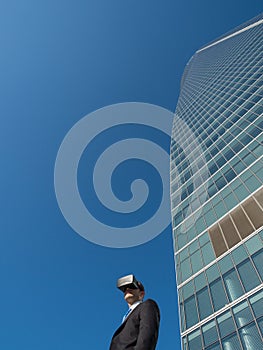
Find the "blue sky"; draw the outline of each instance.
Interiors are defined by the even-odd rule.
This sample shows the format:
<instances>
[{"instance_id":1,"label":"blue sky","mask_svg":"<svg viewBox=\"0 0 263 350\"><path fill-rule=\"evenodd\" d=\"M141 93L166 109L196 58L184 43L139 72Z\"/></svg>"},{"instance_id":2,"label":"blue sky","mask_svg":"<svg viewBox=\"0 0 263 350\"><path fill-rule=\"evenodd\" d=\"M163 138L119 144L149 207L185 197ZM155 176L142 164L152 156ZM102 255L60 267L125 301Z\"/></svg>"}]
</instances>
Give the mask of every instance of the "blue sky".
<instances>
[{"instance_id":1,"label":"blue sky","mask_svg":"<svg viewBox=\"0 0 263 350\"><path fill-rule=\"evenodd\" d=\"M174 112L179 92L180 79L187 62L198 48L263 11L261 1L212 1L205 0L171 1L104 0L82 1L32 1L2 0L0 6L1 88L1 151L2 155L0 263L1 279L0 348L6 350L28 349L70 350L80 350L84 349L105 350L126 309L121 293L115 287L116 278L132 272L144 283L148 296L158 301L161 311L161 324L158 350L177 349L180 343L177 314L177 302L171 226L154 239L143 245L121 249L104 247L92 243L78 235L67 223L61 213L57 203L54 188L54 166L58 149L65 135L75 123L89 113L111 104L134 101L156 104Z\"/></svg>"}]
</instances>

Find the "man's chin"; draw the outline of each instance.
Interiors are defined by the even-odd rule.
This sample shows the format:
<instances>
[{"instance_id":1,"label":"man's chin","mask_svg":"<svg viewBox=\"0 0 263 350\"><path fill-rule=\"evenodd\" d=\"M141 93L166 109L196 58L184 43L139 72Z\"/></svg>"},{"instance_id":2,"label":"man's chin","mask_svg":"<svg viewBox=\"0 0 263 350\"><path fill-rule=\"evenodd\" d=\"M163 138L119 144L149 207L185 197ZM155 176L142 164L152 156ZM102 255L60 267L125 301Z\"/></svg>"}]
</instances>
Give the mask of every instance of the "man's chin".
<instances>
[{"instance_id":1,"label":"man's chin","mask_svg":"<svg viewBox=\"0 0 263 350\"><path fill-rule=\"evenodd\" d=\"M125 299L126 302L133 302L134 298L133 295L125 295L124 299Z\"/></svg>"}]
</instances>

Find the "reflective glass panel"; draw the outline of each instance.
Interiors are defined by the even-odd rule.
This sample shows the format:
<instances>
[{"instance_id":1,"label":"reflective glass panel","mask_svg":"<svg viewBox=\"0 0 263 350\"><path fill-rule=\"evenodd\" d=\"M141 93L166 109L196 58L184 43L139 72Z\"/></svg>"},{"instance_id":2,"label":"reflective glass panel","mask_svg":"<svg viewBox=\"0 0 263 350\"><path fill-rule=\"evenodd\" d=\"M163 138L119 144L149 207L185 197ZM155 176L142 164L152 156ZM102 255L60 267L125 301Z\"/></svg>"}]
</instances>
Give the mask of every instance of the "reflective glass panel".
<instances>
[{"instance_id":1,"label":"reflective glass panel","mask_svg":"<svg viewBox=\"0 0 263 350\"><path fill-rule=\"evenodd\" d=\"M189 328L198 322L197 310L196 307L195 298L194 296L185 301L185 306L184 304L185 309L185 313L186 321L187 328Z\"/></svg>"},{"instance_id":2,"label":"reflective glass panel","mask_svg":"<svg viewBox=\"0 0 263 350\"><path fill-rule=\"evenodd\" d=\"M227 311L227 312L217 318L218 325L221 337L222 338L231 333L235 330L235 325L231 314L230 311Z\"/></svg>"},{"instance_id":3,"label":"reflective glass panel","mask_svg":"<svg viewBox=\"0 0 263 350\"><path fill-rule=\"evenodd\" d=\"M207 287L198 292L197 294L198 306L200 318L201 320L205 318L210 315L213 311L212 308L208 291Z\"/></svg>"},{"instance_id":4,"label":"reflective glass panel","mask_svg":"<svg viewBox=\"0 0 263 350\"><path fill-rule=\"evenodd\" d=\"M198 291L205 287L207 283L205 276L205 275L203 272L201 273L197 276L196 276L194 280L196 291Z\"/></svg>"},{"instance_id":5,"label":"reflective glass panel","mask_svg":"<svg viewBox=\"0 0 263 350\"><path fill-rule=\"evenodd\" d=\"M256 318L262 316L263 314L263 291L261 291L249 299L250 302L254 313Z\"/></svg>"},{"instance_id":6,"label":"reflective glass panel","mask_svg":"<svg viewBox=\"0 0 263 350\"><path fill-rule=\"evenodd\" d=\"M253 254L262 248L262 241L258 235L255 236L248 240L245 244L248 250L251 255Z\"/></svg>"},{"instance_id":7,"label":"reflective glass panel","mask_svg":"<svg viewBox=\"0 0 263 350\"><path fill-rule=\"evenodd\" d=\"M212 321L202 327L203 336L205 345L209 345L209 344L213 343L218 340L218 336L216 326L215 321Z\"/></svg>"},{"instance_id":8,"label":"reflective glass panel","mask_svg":"<svg viewBox=\"0 0 263 350\"><path fill-rule=\"evenodd\" d=\"M203 257L203 258L205 265L209 264L211 261L215 259L215 256L214 251L210 243L210 242L208 243L201 248L202 249Z\"/></svg>"},{"instance_id":9,"label":"reflective glass panel","mask_svg":"<svg viewBox=\"0 0 263 350\"><path fill-rule=\"evenodd\" d=\"M242 343L245 349L252 350L257 350L262 349L262 339L261 339L258 331L254 322L253 323L241 329L239 332Z\"/></svg>"},{"instance_id":10,"label":"reflective glass panel","mask_svg":"<svg viewBox=\"0 0 263 350\"><path fill-rule=\"evenodd\" d=\"M255 270L252 265L249 259L248 259L244 261L244 262L237 266L238 271L242 281L244 287L246 291L247 292L259 285L260 281L257 275Z\"/></svg>"},{"instance_id":11,"label":"reflective glass panel","mask_svg":"<svg viewBox=\"0 0 263 350\"><path fill-rule=\"evenodd\" d=\"M248 255L244 247L242 246L244 245L241 245L233 251L232 252L232 257L236 265L240 263L245 260L248 256Z\"/></svg>"},{"instance_id":12,"label":"reflective glass panel","mask_svg":"<svg viewBox=\"0 0 263 350\"><path fill-rule=\"evenodd\" d=\"M230 255L226 255L225 257L220 260L219 260L218 264L220 268L222 274L223 274L228 271L231 270L232 266L233 267L232 259L231 261Z\"/></svg>"},{"instance_id":13,"label":"reflective glass panel","mask_svg":"<svg viewBox=\"0 0 263 350\"><path fill-rule=\"evenodd\" d=\"M247 301L245 301L233 308L233 312L236 323L238 327L241 327L249 323L253 318L249 307Z\"/></svg>"},{"instance_id":14,"label":"reflective glass panel","mask_svg":"<svg viewBox=\"0 0 263 350\"><path fill-rule=\"evenodd\" d=\"M207 350L221 350L222 349L219 343L220 342L216 342L216 343L212 345L205 348Z\"/></svg>"},{"instance_id":15,"label":"reflective glass panel","mask_svg":"<svg viewBox=\"0 0 263 350\"><path fill-rule=\"evenodd\" d=\"M227 273L224 276L223 274L223 278L227 292L230 302L235 300L243 294L243 290L239 280L236 272L235 269L233 269Z\"/></svg>"},{"instance_id":16,"label":"reflective glass panel","mask_svg":"<svg viewBox=\"0 0 263 350\"><path fill-rule=\"evenodd\" d=\"M222 340L222 345L224 350L244 350L241 347L238 337L236 333L234 333L234 334L227 337Z\"/></svg>"},{"instance_id":17,"label":"reflective glass panel","mask_svg":"<svg viewBox=\"0 0 263 350\"><path fill-rule=\"evenodd\" d=\"M261 251L255 254L252 258L253 261L262 280L263 280L263 250L261 250Z\"/></svg>"},{"instance_id":18,"label":"reflective glass panel","mask_svg":"<svg viewBox=\"0 0 263 350\"><path fill-rule=\"evenodd\" d=\"M258 320L258 324L262 337L263 335L263 318L262 318Z\"/></svg>"},{"instance_id":19,"label":"reflective glass panel","mask_svg":"<svg viewBox=\"0 0 263 350\"><path fill-rule=\"evenodd\" d=\"M218 279L210 284L210 290L211 292L214 309L216 311L220 309L226 305L228 303L224 288L220 277L219 279Z\"/></svg>"},{"instance_id":20,"label":"reflective glass panel","mask_svg":"<svg viewBox=\"0 0 263 350\"><path fill-rule=\"evenodd\" d=\"M188 336L188 340L189 350L198 350L202 349L202 344L200 330L198 330L192 333Z\"/></svg>"},{"instance_id":21,"label":"reflective glass panel","mask_svg":"<svg viewBox=\"0 0 263 350\"><path fill-rule=\"evenodd\" d=\"M198 272L203 266L202 260L201 258L200 251L197 251L191 255L192 268L193 272L194 273Z\"/></svg>"}]
</instances>

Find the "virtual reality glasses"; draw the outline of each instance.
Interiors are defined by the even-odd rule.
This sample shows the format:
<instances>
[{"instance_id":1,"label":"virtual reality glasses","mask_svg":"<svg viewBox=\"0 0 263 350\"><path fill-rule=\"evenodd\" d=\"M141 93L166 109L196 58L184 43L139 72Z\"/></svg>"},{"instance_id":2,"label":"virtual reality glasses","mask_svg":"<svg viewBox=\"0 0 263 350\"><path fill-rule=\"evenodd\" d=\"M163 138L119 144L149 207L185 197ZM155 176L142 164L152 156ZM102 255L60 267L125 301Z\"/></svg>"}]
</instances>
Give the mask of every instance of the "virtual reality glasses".
<instances>
[{"instance_id":1,"label":"virtual reality glasses","mask_svg":"<svg viewBox=\"0 0 263 350\"><path fill-rule=\"evenodd\" d=\"M121 290L124 293L127 288L134 289L139 289L142 291L144 291L144 288L141 282L137 281L134 275L130 274L132 275L129 275L119 278L117 282L117 288Z\"/></svg>"}]
</instances>

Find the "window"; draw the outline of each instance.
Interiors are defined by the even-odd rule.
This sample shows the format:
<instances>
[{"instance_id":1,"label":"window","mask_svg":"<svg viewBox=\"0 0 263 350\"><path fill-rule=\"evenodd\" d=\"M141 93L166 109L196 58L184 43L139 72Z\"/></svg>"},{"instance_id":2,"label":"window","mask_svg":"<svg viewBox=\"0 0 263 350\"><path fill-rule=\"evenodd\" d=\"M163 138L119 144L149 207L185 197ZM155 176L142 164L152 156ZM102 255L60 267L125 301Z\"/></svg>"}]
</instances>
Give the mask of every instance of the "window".
<instances>
[{"instance_id":1,"label":"window","mask_svg":"<svg viewBox=\"0 0 263 350\"><path fill-rule=\"evenodd\" d=\"M224 274L233 268L233 263L231 258L230 255L226 255L225 257L221 259L218 263L221 273Z\"/></svg>"},{"instance_id":2,"label":"window","mask_svg":"<svg viewBox=\"0 0 263 350\"><path fill-rule=\"evenodd\" d=\"M210 346L205 348L207 350L221 350L221 346L220 346L219 342L216 342L216 343Z\"/></svg>"},{"instance_id":3,"label":"window","mask_svg":"<svg viewBox=\"0 0 263 350\"><path fill-rule=\"evenodd\" d=\"M214 309L216 311L217 311L223 307L228 303L226 295L224 289L221 279L222 278L218 278L218 279L210 284L210 290L211 292Z\"/></svg>"},{"instance_id":4,"label":"window","mask_svg":"<svg viewBox=\"0 0 263 350\"><path fill-rule=\"evenodd\" d=\"M241 237L244 238L246 237L254 231L254 229L251 224L244 212L241 206L240 206L234 210L231 214L231 216L238 230Z\"/></svg>"},{"instance_id":5,"label":"window","mask_svg":"<svg viewBox=\"0 0 263 350\"><path fill-rule=\"evenodd\" d=\"M248 258L248 255L246 250L243 245L241 245L233 251L232 252L231 254L234 262L237 265Z\"/></svg>"},{"instance_id":6,"label":"window","mask_svg":"<svg viewBox=\"0 0 263 350\"><path fill-rule=\"evenodd\" d=\"M224 350L242 350L238 337L236 334L234 334L227 337L222 340L222 345Z\"/></svg>"},{"instance_id":7,"label":"window","mask_svg":"<svg viewBox=\"0 0 263 350\"><path fill-rule=\"evenodd\" d=\"M246 291L247 292L254 288L261 283L257 275L255 270L252 265L249 259L248 259L246 260L237 266L238 271L242 281L244 287Z\"/></svg>"},{"instance_id":8,"label":"window","mask_svg":"<svg viewBox=\"0 0 263 350\"><path fill-rule=\"evenodd\" d=\"M259 334L257 329L255 323L253 323L241 329L239 332L241 340L242 343L245 349L254 350L260 350L258 349L262 348L262 341Z\"/></svg>"},{"instance_id":9,"label":"window","mask_svg":"<svg viewBox=\"0 0 263 350\"><path fill-rule=\"evenodd\" d=\"M249 323L253 320L253 316L252 315L247 301L246 301L239 304L235 307L233 308L233 312L236 323L238 327L242 327Z\"/></svg>"},{"instance_id":10,"label":"window","mask_svg":"<svg viewBox=\"0 0 263 350\"><path fill-rule=\"evenodd\" d=\"M258 293L257 294L250 298L250 302L254 313L256 318L257 318L263 315L263 291L262 291Z\"/></svg>"},{"instance_id":11,"label":"window","mask_svg":"<svg viewBox=\"0 0 263 350\"><path fill-rule=\"evenodd\" d=\"M254 255L253 254L252 259L262 280L263 280L263 262L262 264L263 260L263 249L260 250L262 251L260 251Z\"/></svg>"},{"instance_id":12,"label":"window","mask_svg":"<svg viewBox=\"0 0 263 350\"><path fill-rule=\"evenodd\" d=\"M261 189L256 193L247 199L244 203L233 210L226 216L208 230L208 231L213 248L217 258L229 249L233 247L243 239L250 235L256 228L260 228L263 224L263 212L259 204L263 205L263 189ZM221 215L224 214L222 203L223 202L213 205L218 216L221 208ZM240 198L240 194L235 188L235 192ZM238 189L244 189L242 184Z\"/></svg>"},{"instance_id":13,"label":"window","mask_svg":"<svg viewBox=\"0 0 263 350\"><path fill-rule=\"evenodd\" d=\"M205 287L197 293L198 307L200 318L200 320L202 320L208 316L213 312L210 300L210 298L207 287Z\"/></svg>"},{"instance_id":14,"label":"window","mask_svg":"<svg viewBox=\"0 0 263 350\"><path fill-rule=\"evenodd\" d=\"M185 310L186 324L187 328L189 328L198 323L198 319L196 305L195 298L193 295L192 297L186 300L184 306Z\"/></svg>"},{"instance_id":15,"label":"window","mask_svg":"<svg viewBox=\"0 0 263 350\"><path fill-rule=\"evenodd\" d=\"M223 276L223 278L228 296L229 300L232 301L236 300L239 297L243 294L243 290L239 280L236 272L234 268L231 270Z\"/></svg>"},{"instance_id":16,"label":"window","mask_svg":"<svg viewBox=\"0 0 263 350\"><path fill-rule=\"evenodd\" d=\"M182 331L185 331L186 328L185 323L185 317L183 305L184 304L180 303L180 319L181 327Z\"/></svg>"},{"instance_id":17,"label":"window","mask_svg":"<svg viewBox=\"0 0 263 350\"><path fill-rule=\"evenodd\" d=\"M191 269L190 260L189 258L188 258L181 262L182 281L184 281L190 277L192 273Z\"/></svg>"},{"instance_id":18,"label":"window","mask_svg":"<svg viewBox=\"0 0 263 350\"><path fill-rule=\"evenodd\" d=\"M249 217L253 223L256 228L258 228L262 226L263 224L263 213L261 209L253 197L250 197L243 205L243 206ZM263 190L262 190L258 192L262 192Z\"/></svg>"},{"instance_id":19,"label":"window","mask_svg":"<svg viewBox=\"0 0 263 350\"><path fill-rule=\"evenodd\" d=\"M219 223L220 226L223 232L223 234L227 243L229 248L233 247L236 244L240 241L240 239L236 229L231 220L230 215L228 215L222 219Z\"/></svg>"},{"instance_id":20,"label":"window","mask_svg":"<svg viewBox=\"0 0 263 350\"><path fill-rule=\"evenodd\" d=\"M215 322L216 321L212 321L202 327L203 336L204 340L204 344L207 345L213 343L218 340L218 336Z\"/></svg>"},{"instance_id":21,"label":"window","mask_svg":"<svg viewBox=\"0 0 263 350\"><path fill-rule=\"evenodd\" d=\"M235 331L235 325L230 311L227 311L227 312L217 318L217 319L219 330L221 337L222 338L231 333Z\"/></svg>"},{"instance_id":22,"label":"window","mask_svg":"<svg viewBox=\"0 0 263 350\"><path fill-rule=\"evenodd\" d=\"M224 240L218 224L216 224L208 231L211 239L216 256L217 257L218 257L224 253L226 250L227 252L227 247Z\"/></svg>"},{"instance_id":23,"label":"window","mask_svg":"<svg viewBox=\"0 0 263 350\"><path fill-rule=\"evenodd\" d=\"M260 329L262 335L263 337L263 318L262 318L258 320L258 325Z\"/></svg>"},{"instance_id":24,"label":"window","mask_svg":"<svg viewBox=\"0 0 263 350\"><path fill-rule=\"evenodd\" d=\"M204 262L205 265L209 264L213 259L214 261L215 255L213 249L209 241L208 243L201 248Z\"/></svg>"},{"instance_id":25,"label":"window","mask_svg":"<svg viewBox=\"0 0 263 350\"><path fill-rule=\"evenodd\" d=\"M197 251L191 255L191 259L192 265L193 273L195 273L200 270L203 266L202 260L201 257L199 249L198 251Z\"/></svg>"},{"instance_id":26,"label":"window","mask_svg":"<svg viewBox=\"0 0 263 350\"><path fill-rule=\"evenodd\" d=\"M188 338L188 342L189 350L200 350L202 348L202 344L200 330L198 330L194 332L190 334L189 334Z\"/></svg>"}]
</instances>

